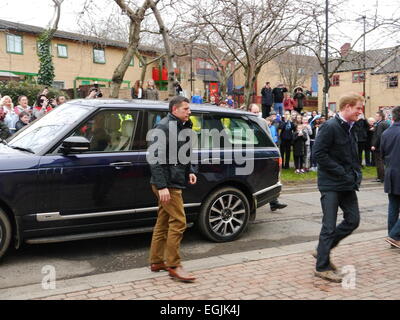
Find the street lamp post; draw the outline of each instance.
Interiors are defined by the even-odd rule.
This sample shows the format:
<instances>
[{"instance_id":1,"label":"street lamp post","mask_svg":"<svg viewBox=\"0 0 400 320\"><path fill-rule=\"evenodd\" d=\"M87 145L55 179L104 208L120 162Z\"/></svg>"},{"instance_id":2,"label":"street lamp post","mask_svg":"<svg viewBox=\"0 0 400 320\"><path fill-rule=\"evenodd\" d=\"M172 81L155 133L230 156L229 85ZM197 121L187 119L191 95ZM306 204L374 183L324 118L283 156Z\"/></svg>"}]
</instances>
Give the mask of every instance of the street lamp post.
<instances>
[{"instance_id":1,"label":"street lamp post","mask_svg":"<svg viewBox=\"0 0 400 320\"><path fill-rule=\"evenodd\" d=\"M325 16L326 20L326 27L325 25L326 30L325 49L325 93L324 91L325 97L325 115L327 118L328 114L328 98L329 78L329 60L328 56L329 52L328 43L328 14L329 0L326 0Z\"/></svg>"},{"instance_id":2,"label":"street lamp post","mask_svg":"<svg viewBox=\"0 0 400 320\"><path fill-rule=\"evenodd\" d=\"M365 100L365 104L366 104L366 43L365 39L366 35L366 15L362 16L364 29L363 38L363 68L364 72L363 87L363 95ZM365 109L365 105L364 106ZM365 110L364 111L365 113Z\"/></svg>"}]
</instances>

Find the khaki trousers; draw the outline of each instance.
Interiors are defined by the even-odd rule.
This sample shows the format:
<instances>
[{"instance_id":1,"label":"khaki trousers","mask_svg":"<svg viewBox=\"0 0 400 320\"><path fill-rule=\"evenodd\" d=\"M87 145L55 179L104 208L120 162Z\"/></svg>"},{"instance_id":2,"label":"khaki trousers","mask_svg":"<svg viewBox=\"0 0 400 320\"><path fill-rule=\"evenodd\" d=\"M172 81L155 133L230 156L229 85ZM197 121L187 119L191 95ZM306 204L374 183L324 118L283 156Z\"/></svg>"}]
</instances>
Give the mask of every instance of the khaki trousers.
<instances>
[{"instance_id":1,"label":"khaki trousers","mask_svg":"<svg viewBox=\"0 0 400 320\"><path fill-rule=\"evenodd\" d=\"M186 226L186 218L184 210L182 194L182 190L180 189L169 188L171 200L167 203L161 203L159 200L159 196L157 188L152 184L152 189L158 200L158 216L156 224L153 230L153 233L150 252L150 263L160 263L165 261L167 267L173 267L180 266L181 262L180 252L180 245Z\"/></svg>"}]
</instances>

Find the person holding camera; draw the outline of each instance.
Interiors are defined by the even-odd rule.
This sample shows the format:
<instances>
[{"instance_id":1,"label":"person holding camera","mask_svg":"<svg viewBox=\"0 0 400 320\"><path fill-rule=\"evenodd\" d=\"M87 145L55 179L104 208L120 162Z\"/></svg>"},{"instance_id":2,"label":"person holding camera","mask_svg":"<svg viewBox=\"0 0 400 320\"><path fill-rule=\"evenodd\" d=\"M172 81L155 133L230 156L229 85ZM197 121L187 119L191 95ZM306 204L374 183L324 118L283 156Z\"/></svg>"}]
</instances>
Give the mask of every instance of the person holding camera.
<instances>
[{"instance_id":1,"label":"person holding camera","mask_svg":"<svg viewBox=\"0 0 400 320\"><path fill-rule=\"evenodd\" d=\"M53 109L53 107L49 104L49 100L48 99L45 95L42 94L37 98L36 105L33 109L32 116L32 120L34 120L42 117Z\"/></svg>"},{"instance_id":2,"label":"person holding camera","mask_svg":"<svg viewBox=\"0 0 400 320\"><path fill-rule=\"evenodd\" d=\"M89 92L89 94L86 98L86 99L90 99L101 98L103 96L101 92L98 88L99 87L92 87Z\"/></svg>"}]
</instances>

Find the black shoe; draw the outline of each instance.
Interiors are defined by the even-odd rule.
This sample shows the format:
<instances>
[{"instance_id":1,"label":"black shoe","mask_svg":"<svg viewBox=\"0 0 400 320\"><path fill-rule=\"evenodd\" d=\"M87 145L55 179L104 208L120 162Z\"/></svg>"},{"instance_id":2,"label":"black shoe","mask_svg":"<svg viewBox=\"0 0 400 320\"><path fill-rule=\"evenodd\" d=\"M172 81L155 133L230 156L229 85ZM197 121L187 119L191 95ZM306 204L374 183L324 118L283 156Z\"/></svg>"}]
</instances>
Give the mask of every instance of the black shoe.
<instances>
[{"instance_id":1,"label":"black shoe","mask_svg":"<svg viewBox=\"0 0 400 320\"><path fill-rule=\"evenodd\" d=\"M282 209L288 206L286 205L288 204L277 203L272 206L270 206L271 210L272 211L276 211L278 209Z\"/></svg>"},{"instance_id":2,"label":"black shoe","mask_svg":"<svg viewBox=\"0 0 400 320\"><path fill-rule=\"evenodd\" d=\"M375 182L379 182L381 183L384 182L379 179L376 179L372 181Z\"/></svg>"}]
</instances>

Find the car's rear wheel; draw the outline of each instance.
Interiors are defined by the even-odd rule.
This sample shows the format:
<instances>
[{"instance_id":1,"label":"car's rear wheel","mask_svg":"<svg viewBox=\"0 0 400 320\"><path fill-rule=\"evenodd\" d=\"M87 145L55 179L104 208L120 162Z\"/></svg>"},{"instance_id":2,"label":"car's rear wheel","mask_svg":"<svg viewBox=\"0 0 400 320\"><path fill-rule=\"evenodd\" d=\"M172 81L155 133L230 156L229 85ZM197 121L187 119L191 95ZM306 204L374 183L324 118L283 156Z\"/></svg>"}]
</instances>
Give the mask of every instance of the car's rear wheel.
<instances>
[{"instance_id":1,"label":"car's rear wheel","mask_svg":"<svg viewBox=\"0 0 400 320\"><path fill-rule=\"evenodd\" d=\"M208 196L201 208L198 220L198 225L201 232L209 239L216 242L224 242L231 241L239 237L244 231L248 224L250 213L250 206L247 197L238 189L231 187L226 187L217 190Z\"/></svg>"},{"instance_id":2,"label":"car's rear wheel","mask_svg":"<svg viewBox=\"0 0 400 320\"><path fill-rule=\"evenodd\" d=\"M0 259L1 259L8 249L11 241L11 238L12 230L10 222L7 216L4 211L0 209Z\"/></svg>"}]
</instances>

